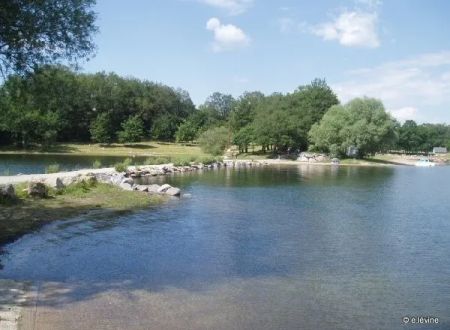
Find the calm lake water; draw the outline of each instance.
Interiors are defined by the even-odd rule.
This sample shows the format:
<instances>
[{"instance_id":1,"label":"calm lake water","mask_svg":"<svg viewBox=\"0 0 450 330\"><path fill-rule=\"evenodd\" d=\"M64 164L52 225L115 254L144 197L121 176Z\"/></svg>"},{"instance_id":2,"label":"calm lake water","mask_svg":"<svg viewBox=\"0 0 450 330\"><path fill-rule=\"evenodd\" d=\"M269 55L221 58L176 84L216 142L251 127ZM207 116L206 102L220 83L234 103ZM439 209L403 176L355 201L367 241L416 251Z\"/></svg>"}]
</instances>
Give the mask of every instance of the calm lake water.
<instances>
[{"instance_id":1,"label":"calm lake water","mask_svg":"<svg viewBox=\"0 0 450 330\"><path fill-rule=\"evenodd\" d=\"M0 176L7 175L15 175L20 173L25 174L33 174L46 173L47 166L54 164L58 164L61 171L65 171L92 168L95 161L100 161L103 167L111 167L127 158L123 156L90 156L68 155L57 155L35 154L0 154ZM132 157L134 163L139 164L149 157L138 157Z\"/></svg>"},{"instance_id":2,"label":"calm lake water","mask_svg":"<svg viewBox=\"0 0 450 330\"><path fill-rule=\"evenodd\" d=\"M63 315L66 320L82 310L86 320L91 309L81 308L85 304L95 306L96 318L117 318L117 322L127 322L127 328L296 329L450 329L450 167L423 168L405 167L383 168L307 166L258 169L222 170L169 177L169 183L181 187L187 196L159 207L135 213L106 218L89 216L52 224L7 246L1 260L0 278L35 281L44 289L47 283L69 289L41 296L40 306L54 309L46 315ZM440 318L437 325L402 325L403 316L430 316Z\"/></svg>"}]
</instances>

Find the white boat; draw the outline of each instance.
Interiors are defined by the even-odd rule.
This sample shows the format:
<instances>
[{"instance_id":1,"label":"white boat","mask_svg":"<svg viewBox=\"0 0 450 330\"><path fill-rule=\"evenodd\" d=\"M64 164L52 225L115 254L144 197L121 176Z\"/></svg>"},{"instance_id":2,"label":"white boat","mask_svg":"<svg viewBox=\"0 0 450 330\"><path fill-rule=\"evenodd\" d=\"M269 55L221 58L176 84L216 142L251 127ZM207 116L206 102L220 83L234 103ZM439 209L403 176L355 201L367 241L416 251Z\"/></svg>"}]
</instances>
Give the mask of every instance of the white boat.
<instances>
[{"instance_id":1,"label":"white boat","mask_svg":"<svg viewBox=\"0 0 450 330\"><path fill-rule=\"evenodd\" d=\"M435 163L426 158L423 158L421 159L415 163L415 166L422 167L432 167L436 165Z\"/></svg>"}]
</instances>

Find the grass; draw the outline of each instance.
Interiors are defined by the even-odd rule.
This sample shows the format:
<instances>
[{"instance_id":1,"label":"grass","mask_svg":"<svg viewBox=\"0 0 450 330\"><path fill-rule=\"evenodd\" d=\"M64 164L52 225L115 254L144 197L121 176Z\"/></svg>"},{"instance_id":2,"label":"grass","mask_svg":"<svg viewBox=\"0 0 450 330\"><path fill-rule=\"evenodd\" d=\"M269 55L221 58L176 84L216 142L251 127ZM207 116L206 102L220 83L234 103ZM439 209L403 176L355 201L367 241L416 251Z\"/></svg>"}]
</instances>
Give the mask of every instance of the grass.
<instances>
[{"instance_id":1,"label":"grass","mask_svg":"<svg viewBox=\"0 0 450 330\"><path fill-rule=\"evenodd\" d=\"M44 151L38 148L24 150L15 148L11 146L0 148L0 153L27 154L31 153L48 154L58 154L112 156L137 156L160 157L188 157L192 156L196 157L203 156L207 156L198 145L152 141L150 141L132 144L112 144L108 145L81 143L60 143Z\"/></svg>"},{"instance_id":2,"label":"grass","mask_svg":"<svg viewBox=\"0 0 450 330\"><path fill-rule=\"evenodd\" d=\"M130 158L126 158L123 162L119 163L116 163L114 167L117 172L126 172L127 168L132 164L132 159Z\"/></svg>"},{"instance_id":3,"label":"grass","mask_svg":"<svg viewBox=\"0 0 450 330\"><path fill-rule=\"evenodd\" d=\"M95 160L93 163L92 167L95 169L98 169L102 167L102 164L100 160Z\"/></svg>"},{"instance_id":4,"label":"grass","mask_svg":"<svg viewBox=\"0 0 450 330\"><path fill-rule=\"evenodd\" d=\"M93 210L101 210L105 212L116 212L131 211L145 208L153 205L157 205L165 201L165 196L153 195L130 191L125 191L115 186L101 183L83 183L73 184L60 191L50 189L49 198L43 199L37 199L27 198L24 191L26 184L22 184L15 186L18 199L14 205L4 205L0 206L0 246L17 238L22 235L39 228L43 225L52 221L64 219L87 213Z\"/></svg>"},{"instance_id":5,"label":"grass","mask_svg":"<svg viewBox=\"0 0 450 330\"><path fill-rule=\"evenodd\" d=\"M48 174L60 172L60 165L56 163L54 164L49 165L46 169L46 173Z\"/></svg>"}]
</instances>

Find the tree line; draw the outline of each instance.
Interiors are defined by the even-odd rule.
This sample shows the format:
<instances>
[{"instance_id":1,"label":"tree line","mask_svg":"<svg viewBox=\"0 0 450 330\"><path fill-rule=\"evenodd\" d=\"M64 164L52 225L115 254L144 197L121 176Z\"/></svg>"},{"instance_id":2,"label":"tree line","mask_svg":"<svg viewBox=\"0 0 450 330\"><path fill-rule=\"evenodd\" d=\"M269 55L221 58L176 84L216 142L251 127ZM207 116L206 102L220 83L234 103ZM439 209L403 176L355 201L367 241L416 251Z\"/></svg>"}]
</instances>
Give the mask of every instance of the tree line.
<instances>
[{"instance_id":1,"label":"tree line","mask_svg":"<svg viewBox=\"0 0 450 330\"><path fill-rule=\"evenodd\" d=\"M61 66L45 66L33 72L22 75L11 75L0 88L0 128L1 140L4 144L11 143L27 148L32 142L48 146L56 142L89 142L110 143L115 141L132 142L147 138L162 140L171 140L182 121L195 111L194 104L186 91L151 82L130 78L124 78L112 73L83 74L74 72L68 68Z\"/></svg>"},{"instance_id":2,"label":"tree line","mask_svg":"<svg viewBox=\"0 0 450 330\"><path fill-rule=\"evenodd\" d=\"M259 146L263 152L279 153L308 150L325 152L338 156L347 155L349 148L357 149L359 157L385 150L403 150L408 152L429 151L436 146L450 146L450 125L420 124L408 120L402 125L391 117L379 100L367 98L356 99L342 105L333 91L324 80L317 79L287 94L275 93L267 96L260 92L247 92L237 98L217 92L213 94L202 104L195 107L187 91L151 82L104 72L93 74L79 73L61 65L45 65L34 71L19 75L10 75L0 87L0 140L2 144L13 144L26 148L32 143L47 147L57 142L131 143L149 139L184 142L198 141L208 153L221 154L228 145L237 145L241 152L248 152L250 146Z\"/></svg>"}]
</instances>

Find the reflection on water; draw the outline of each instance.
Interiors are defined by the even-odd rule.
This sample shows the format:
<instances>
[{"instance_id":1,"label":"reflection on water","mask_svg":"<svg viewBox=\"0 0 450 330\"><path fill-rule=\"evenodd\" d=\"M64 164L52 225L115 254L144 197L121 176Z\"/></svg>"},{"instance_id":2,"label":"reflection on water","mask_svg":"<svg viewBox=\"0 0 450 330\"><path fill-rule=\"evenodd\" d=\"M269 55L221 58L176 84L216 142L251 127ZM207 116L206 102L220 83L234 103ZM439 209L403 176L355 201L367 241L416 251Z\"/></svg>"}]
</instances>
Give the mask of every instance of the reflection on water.
<instances>
[{"instance_id":1,"label":"reflection on water","mask_svg":"<svg viewBox=\"0 0 450 330\"><path fill-rule=\"evenodd\" d=\"M450 168L421 169L411 168L342 168L323 166L300 166L257 169L223 170L168 177L169 183L181 187L192 198L176 200L155 209L110 218L86 217L53 224L8 246L2 260L4 267L0 272L0 278L32 280L42 284L41 305L63 307L73 312L81 304L103 303L103 295L119 291L118 302L133 304L133 309L108 310L108 313L143 313L142 320L149 316L157 324L176 328L186 322L194 327L276 329L392 329L401 328L401 317L405 315L427 315L440 317L439 329L450 328L450 251L449 194Z\"/></svg>"}]
</instances>

